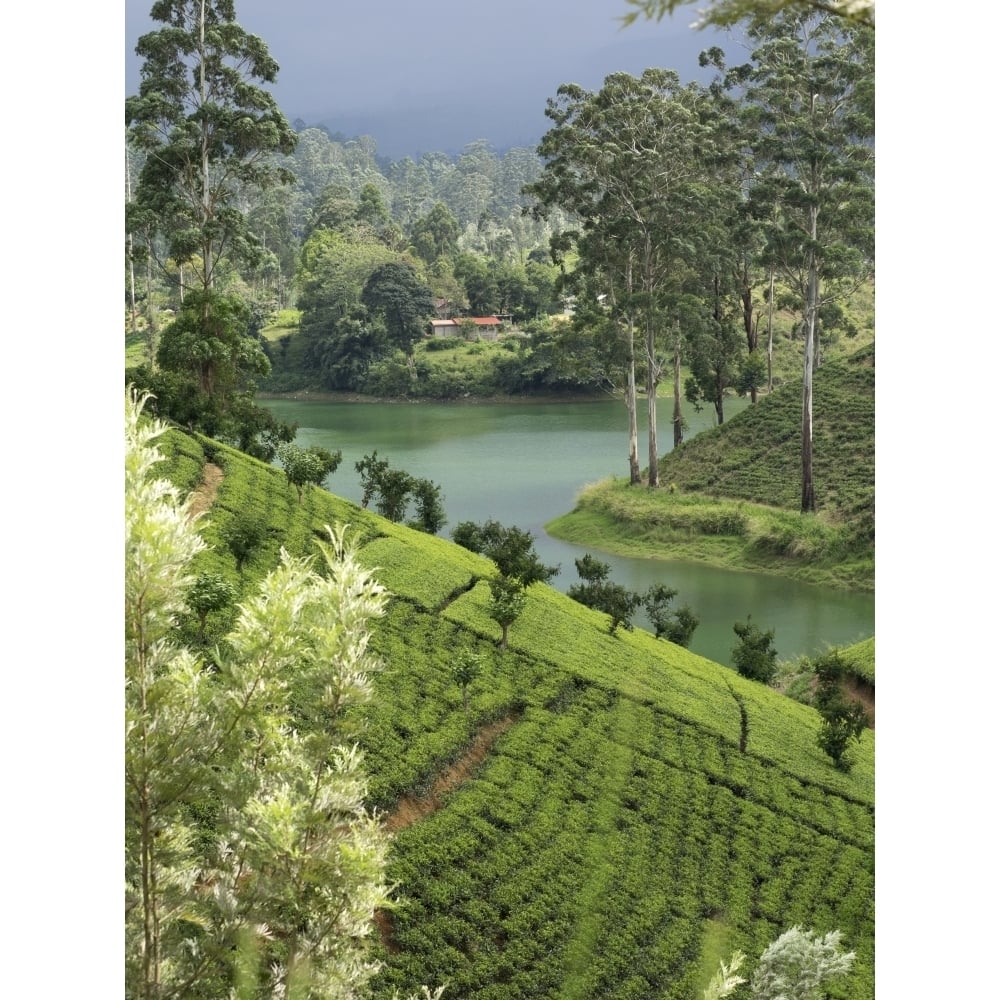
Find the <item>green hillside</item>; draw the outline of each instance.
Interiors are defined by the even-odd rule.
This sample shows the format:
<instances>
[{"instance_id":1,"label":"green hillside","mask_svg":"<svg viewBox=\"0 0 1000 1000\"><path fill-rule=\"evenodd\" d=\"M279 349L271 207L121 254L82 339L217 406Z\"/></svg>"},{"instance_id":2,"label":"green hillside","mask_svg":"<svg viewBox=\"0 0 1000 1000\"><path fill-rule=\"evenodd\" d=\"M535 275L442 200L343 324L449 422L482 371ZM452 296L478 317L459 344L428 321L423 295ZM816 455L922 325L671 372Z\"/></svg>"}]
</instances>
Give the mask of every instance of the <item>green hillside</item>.
<instances>
[{"instance_id":1,"label":"green hillside","mask_svg":"<svg viewBox=\"0 0 1000 1000\"><path fill-rule=\"evenodd\" d=\"M763 503L798 511L801 497L801 385L789 384L739 414L710 434L701 434L660 458L661 480L675 484L682 491ZM859 533L874 528L874 345L844 361L829 362L817 371L814 384L814 478L818 511L855 525Z\"/></svg>"},{"instance_id":2,"label":"green hillside","mask_svg":"<svg viewBox=\"0 0 1000 1000\"><path fill-rule=\"evenodd\" d=\"M399 908L378 920L384 970L376 982L376 997L448 982L447 996L472 1000L531 998L698 998L719 962L737 947L753 957L793 923L825 932L838 927L857 959L849 977L831 987L830 996L866 1000L874 995L874 739L865 733L851 774L838 772L815 744L820 720L814 710L643 631L609 636L605 617L542 585L529 588L527 610L510 630L510 649L498 652L499 627L487 616L489 561L444 540L396 525L327 492L309 488L301 502L280 471L213 442L170 432L166 473L184 490L199 489L208 457L222 467L222 481L205 493L207 550L198 556L201 569L222 573L243 593L277 561L279 549L306 554L326 523L348 521L363 542L362 557L394 596L387 615L375 624L373 641L386 666L363 716L370 799L396 831L390 878L398 883ZM459 650L480 654L485 668L469 689L468 713L451 672Z\"/></svg>"},{"instance_id":3,"label":"green hillside","mask_svg":"<svg viewBox=\"0 0 1000 1000\"><path fill-rule=\"evenodd\" d=\"M659 459L660 490L637 490L622 479L607 480L582 490L575 510L545 526L556 537L626 554L695 559L722 565L777 572L817 583L869 590L874 588L874 396L874 345L846 359L826 362L814 379L814 475L817 515L801 515L801 387L789 383L720 426L693 437Z\"/></svg>"}]
</instances>

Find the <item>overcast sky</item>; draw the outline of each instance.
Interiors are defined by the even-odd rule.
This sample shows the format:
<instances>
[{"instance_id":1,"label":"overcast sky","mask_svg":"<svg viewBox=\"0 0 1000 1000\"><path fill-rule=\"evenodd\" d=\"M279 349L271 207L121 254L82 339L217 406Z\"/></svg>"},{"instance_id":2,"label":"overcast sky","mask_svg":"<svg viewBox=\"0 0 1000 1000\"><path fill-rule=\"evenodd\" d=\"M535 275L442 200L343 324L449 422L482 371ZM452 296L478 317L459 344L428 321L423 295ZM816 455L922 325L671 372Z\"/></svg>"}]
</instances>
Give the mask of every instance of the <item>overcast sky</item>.
<instances>
[{"instance_id":1,"label":"overcast sky","mask_svg":"<svg viewBox=\"0 0 1000 1000\"><path fill-rule=\"evenodd\" d=\"M623 0L408 0L236 0L237 20L249 31L262 37L281 69L271 89L286 116L352 134L369 133L378 140L380 153L396 158L434 149L454 151L476 138L486 138L498 147L535 144L546 127L545 102L561 83L574 82L596 90L608 73L621 70L638 74L649 65L676 69L684 81L699 77L697 53L712 44L724 44L723 36L690 28L695 6L659 23L640 21L623 30L617 20L628 8ZM129 94L138 88L140 62L133 52L139 35L156 27L148 16L151 0L126 0L126 87Z\"/></svg>"}]
</instances>

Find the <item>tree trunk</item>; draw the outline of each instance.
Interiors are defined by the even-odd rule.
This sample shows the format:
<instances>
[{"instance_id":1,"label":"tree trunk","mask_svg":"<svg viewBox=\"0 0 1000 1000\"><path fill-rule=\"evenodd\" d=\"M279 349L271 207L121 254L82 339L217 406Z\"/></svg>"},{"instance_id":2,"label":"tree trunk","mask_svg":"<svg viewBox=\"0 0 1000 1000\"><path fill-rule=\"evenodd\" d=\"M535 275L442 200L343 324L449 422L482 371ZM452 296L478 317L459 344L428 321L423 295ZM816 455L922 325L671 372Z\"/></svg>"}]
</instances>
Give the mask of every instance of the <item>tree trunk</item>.
<instances>
[{"instance_id":1,"label":"tree trunk","mask_svg":"<svg viewBox=\"0 0 1000 1000\"><path fill-rule=\"evenodd\" d=\"M769 280L768 320L767 323L768 335L767 352L767 360L768 376L767 387L769 395L773 390L773 305L775 276L773 267L770 269Z\"/></svg>"},{"instance_id":2,"label":"tree trunk","mask_svg":"<svg viewBox=\"0 0 1000 1000\"><path fill-rule=\"evenodd\" d=\"M745 258L739 273L740 285L740 297L742 305L743 322L748 350L748 355L752 355L758 345L758 326L753 314L752 290L749 273L749 266ZM757 386L753 385L750 391L751 404L757 404Z\"/></svg>"},{"instance_id":3,"label":"tree trunk","mask_svg":"<svg viewBox=\"0 0 1000 1000\"><path fill-rule=\"evenodd\" d=\"M643 272L643 289L646 294L645 319L645 346L647 374L646 379L648 422L648 486L652 489L658 485L657 405L657 390L660 376L659 365L656 359L655 329L653 308L652 243L647 230L644 249Z\"/></svg>"},{"instance_id":4,"label":"tree trunk","mask_svg":"<svg viewBox=\"0 0 1000 1000\"><path fill-rule=\"evenodd\" d=\"M152 256L151 249L148 245L150 240L150 235L147 229L146 282L146 308L148 329L147 334L147 350L150 367L155 367L157 348L157 330L155 308L153 300L152 277Z\"/></svg>"},{"instance_id":5,"label":"tree trunk","mask_svg":"<svg viewBox=\"0 0 1000 1000\"><path fill-rule=\"evenodd\" d=\"M681 364L680 345L682 341L678 323L674 346L673 370L673 444L676 449L683 441L683 422L681 406L680 374Z\"/></svg>"},{"instance_id":6,"label":"tree trunk","mask_svg":"<svg viewBox=\"0 0 1000 1000\"><path fill-rule=\"evenodd\" d=\"M654 489L658 484L658 463L657 418L656 406L657 402L658 373L654 352L654 334L651 320L647 319L646 349L647 353L647 377L646 381L648 418L648 486Z\"/></svg>"},{"instance_id":7,"label":"tree trunk","mask_svg":"<svg viewBox=\"0 0 1000 1000\"><path fill-rule=\"evenodd\" d=\"M634 344L634 326L631 314L628 319L627 358L627 375L625 395L625 401L628 413L629 429L629 461L630 485L636 485L641 483L641 471L638 458L637 412L636 382L635 373Z\"/></svg>"},{"instance_id":8,"label":"tree trunk","mask_svg":"<svg viewBox=\"0 0 1000 1000\"><path fill-rule=\"evenodd\" d=\"M131 331L135 334L137 327L137 315L135 289L134 258L133 235L130 231L127 235L127 255L129 268L130 312ZM130 159L128 145L126 141L126 203L131 203Z\"/></svg>"},{"instance_id":9,"label":"tree trunk","mask_svg":"<svg viewBox=\"0 0 1000 1000\"><path fill-rule=\"evenodd\" d=\"M819 296L819 282L818 265L815 254L811 252L807 288L804 339L803 391L802 402L802 483L801 512L815 512L816 508L812 469L813 411L813 382L816 316ZM814 206L810 210L811 237L816 243L818 208Z\"/></svg>"}]
</instances>

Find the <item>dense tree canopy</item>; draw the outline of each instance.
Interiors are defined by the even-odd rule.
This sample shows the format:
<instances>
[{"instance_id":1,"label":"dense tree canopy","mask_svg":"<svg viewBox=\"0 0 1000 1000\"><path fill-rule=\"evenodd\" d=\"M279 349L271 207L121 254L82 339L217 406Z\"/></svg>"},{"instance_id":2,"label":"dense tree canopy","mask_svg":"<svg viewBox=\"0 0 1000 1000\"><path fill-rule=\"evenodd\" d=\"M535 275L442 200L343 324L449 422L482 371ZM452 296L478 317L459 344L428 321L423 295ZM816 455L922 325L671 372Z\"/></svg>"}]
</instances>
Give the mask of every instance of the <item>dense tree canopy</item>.
<instances>
[{"instance_id":1,"label":"dense tree canopy","mask_svg":"<svg viewBox=\"0 0 1000 1000\"><path fill-rule=\"evenodd\" d=\"M429 287L421 281L412 265L401 261L392 261L378 267L366 280L361 296L362 301L372 315L382 319L389 342L408 355L412 353L413 345L423 337L434 310L433 298Z\"/></svg>"}]
</instances>

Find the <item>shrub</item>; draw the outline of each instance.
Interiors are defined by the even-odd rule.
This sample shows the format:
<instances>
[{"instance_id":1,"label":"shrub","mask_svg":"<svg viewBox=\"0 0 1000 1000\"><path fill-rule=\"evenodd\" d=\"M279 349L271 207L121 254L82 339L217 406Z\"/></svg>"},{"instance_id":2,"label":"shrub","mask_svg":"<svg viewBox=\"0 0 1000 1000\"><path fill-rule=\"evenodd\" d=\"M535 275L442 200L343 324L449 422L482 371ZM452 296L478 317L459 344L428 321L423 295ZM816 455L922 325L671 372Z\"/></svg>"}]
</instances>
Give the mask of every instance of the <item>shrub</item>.
<instances>
[{"instance_id":1,"label":"shrub","mask_svg":"<svg viewBox=\"0 0 1000 1000\"><path fill-rule=\"evenodd\" d=\"M853 762L848 751L851 743L859 740L868 723L867 714L863 706L845 697L842 684L846 671L846 665L837 652L832 652L816 660L814 666L818 682L815 703L822 719L817 741L820 747L832 760L837 769L846 772L850 770Z\"/></svg>"},{"instance_id":2,"label":"shrub","mask_svg":"<svg viewBox=\"0 0 1000 1000\"><path fill-rule=\"evenodd\" d=\"M287 481L296 487L299 502L302 502L303 488L308 485L322 486L328 474L335 472L343 458L340 450L334 453L315 445L305 450L289 442L278 446L278 457L285 472Z\"/></svg>"},{"instance_id":3,"label":"shrub","mask_svg":"<svg viewBox=\"0 0 1000 1000\"><path fill-rule=\"evenodd\" d=\"M765 632L751 622L749 614L746 623L736 622L732 628L741 641L732 649L733 663L742 676L765 683L770 683L777 670L777 650L773 647L774 630L770 629Z\"/></svg>"}]
</instances>

